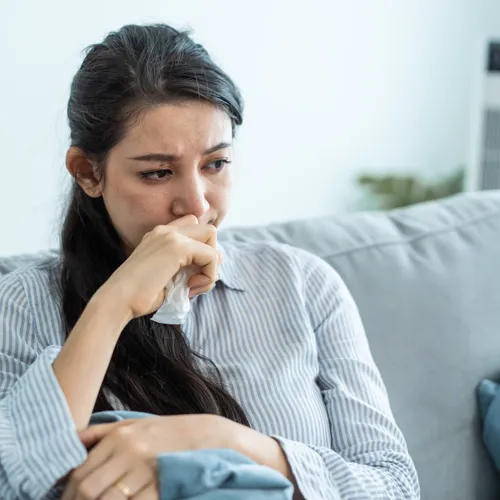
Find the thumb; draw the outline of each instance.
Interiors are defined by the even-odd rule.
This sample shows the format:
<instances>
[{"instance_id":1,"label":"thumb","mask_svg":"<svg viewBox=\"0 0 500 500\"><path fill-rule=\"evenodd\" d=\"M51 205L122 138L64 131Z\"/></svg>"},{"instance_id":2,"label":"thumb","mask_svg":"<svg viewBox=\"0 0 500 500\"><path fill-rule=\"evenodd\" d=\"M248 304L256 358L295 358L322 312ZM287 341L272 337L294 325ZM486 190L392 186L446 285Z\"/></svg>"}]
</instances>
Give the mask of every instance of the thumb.
<instances>
[{"instance_id":1,"label":"thumb","mask_svg":"<svg viewBox=\"0 0 500 500\"><path fill-rule=\"evenodd\" d=\"M168 224L168 226L178 226L180 227L185 226L190 226L194 224L199 224L199 221L197 217L193 215L187 215L176 219Z\"/></svg>"},{"instance_id":2,"label":"thumb","mask_svg":"<svg viewBox=\"0 0 500 500\"><path fill-rule=\"evenodd\" d=\"M101 424L91 425L86 429L79 432L79 437L83 445L88 449L92 448L94 446L110 433L119 428L124 426L131 425L136 419L127 419L125 420L116 422Z\"/></svg>"}]
</instances>

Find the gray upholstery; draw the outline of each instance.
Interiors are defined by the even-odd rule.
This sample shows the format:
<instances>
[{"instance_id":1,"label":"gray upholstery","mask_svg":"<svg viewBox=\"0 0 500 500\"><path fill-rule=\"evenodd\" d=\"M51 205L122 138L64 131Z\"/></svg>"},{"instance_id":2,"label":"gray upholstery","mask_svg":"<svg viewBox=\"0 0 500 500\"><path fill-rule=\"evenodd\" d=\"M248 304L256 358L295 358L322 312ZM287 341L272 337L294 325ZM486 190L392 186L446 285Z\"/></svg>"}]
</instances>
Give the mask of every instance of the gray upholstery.
<instances>
[{"instance_id":1,"label":"gray upholstery","mask_svg":"<svg viewBox=\"0 0 500 500\"><path fill-rule=\"evenodd\" d=\"M259 228L230 229L221 232L221 239L247 240L264 239L284 242L310 250L328 261L342 275L358 303L375 359L387 386L395 416L405 435L420 476L423 500L491 500L500 498L500 480L482 446L474 390L482 377L500 377L500 191L464 195L386 213L376 212L295 222ZM15 267L16 261L0 262L0 270Z\"/></svg>"}]
</instances>

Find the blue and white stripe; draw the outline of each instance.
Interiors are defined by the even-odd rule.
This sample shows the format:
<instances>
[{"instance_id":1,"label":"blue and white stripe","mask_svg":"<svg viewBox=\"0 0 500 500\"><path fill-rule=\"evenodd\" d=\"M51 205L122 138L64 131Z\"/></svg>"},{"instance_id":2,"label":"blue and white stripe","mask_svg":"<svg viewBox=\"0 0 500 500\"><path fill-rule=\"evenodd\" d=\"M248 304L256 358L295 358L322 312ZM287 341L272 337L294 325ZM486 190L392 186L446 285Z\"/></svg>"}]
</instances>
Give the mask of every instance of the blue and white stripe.
<instances>
[{"instance_id":1,"label":"blue and white stripe","mask_svg":"<svg viewBox=\"0 0 500 500\"><path fill-rule=\"evenodd\" d=\"M367 499L419 499L417 476L403 437L394 421L383 382L373 361L358 311L342 280L327 263L305 252L282 245L265 243L223 243L224 257L220 281L211 293L195 298L183 329L193 348L213 361L219 369L229 390L245 409L252 427L275 438L281 443L304 497L308 499L362 500ZM54 261L13 272L0 280L0 498L7 500L21 498L40 499L58 479L85 460L86 455L76 433L67 404L51 367L64 339L57 282L58 262ZM124 408L117 402L116 409Z\"/></svg>"}]
</instances>

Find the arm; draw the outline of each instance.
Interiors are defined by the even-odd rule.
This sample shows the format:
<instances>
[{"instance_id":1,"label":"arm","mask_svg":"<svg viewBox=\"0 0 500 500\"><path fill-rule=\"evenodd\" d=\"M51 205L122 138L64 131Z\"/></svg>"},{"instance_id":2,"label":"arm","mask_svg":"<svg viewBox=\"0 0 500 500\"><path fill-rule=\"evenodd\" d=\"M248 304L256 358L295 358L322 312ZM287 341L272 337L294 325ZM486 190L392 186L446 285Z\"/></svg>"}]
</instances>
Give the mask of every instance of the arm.
<instances>
[{"instance_id":1,"label":"arm","mask_svg":"<svg viewBox=\"0 0 500 500\"><path fill-rule=\"evenodd\" d=\"M358 310L343 281L327 263L306 253L298 252L299 265L304 277L303 286L304 300L317 340L320 370L318 380L331 424L332 448L313 447L278 437L300 490L306 499L328 499L355 500L376 498L391 500L413 500L419 498L418 478L404 439L393 418L384 384L372 358Z\"/></svg>"},{"instance_id":2,"label":"arm","mask_svg":"<svg viewBox=\"0 0 500 500\"><path fill-rule=\"evenodd\" d=\"M215 227L190 225L191 218L176 221L178 226L162 226L150 233L127 260L96 293L85 309L62 348L59 321L45 311L37 309L38 319L45 319L44 331L37 330L26 293L16 273L3 277L0 284L0 498L41 498L57 480L82 463L86 456L86 451L79 439L76 430L86 428L113 351L123 328L131 318L148 314L160 306L164 296L164 287L180 267L195 264L201 268L202 274L198 276L198 293L211 287L216 276L218 256L215 247ZM37 278L32 278L30 296L39 308L38 298L45 296L47 283L43 283Z\"/></svg>"},{"instance_id":3,"label":"arm","mask_svg":"<svg viewBox=\"0 0 500 500\"><path fill-rule=\"evenodd\" d=\"M57 343L57 333L45 332L54 344L44 347L38 344L39 335L36 329L24 289L17 276L13 274L0 280L0 490L0 498L7 500L23 498L41 498L57 480L86 459L86 451L78 437L70 411L52 368L52 363L59 353L60 347Z\"/></svg>"},{"instance_id":4,"label":"arm","mask_svg":"<svg viewBox=\"0 0 500 500\"><path fill-rule=\"evenodd\" d=\"M77 430L83 430L87 426L114 349L123 329L131 318L126 308L119 307L120 301L115 299L105 288L91 299L53 364L53 368L55 375L69 407Z\"/></svg>"},{"instance_id":5,"label":"arm","mask_svg":"<svg viewBox=\"0 0 500 500\"><path fill-rule=\"evenodd\" d=\"M131 319L143 316L157 310L163 302L165 286L181 268L193 264L202 269L200 292L209 290L216 278L218 261L216 246L216 229L212 226L200 225L194 216L186 216L166 226L159 226L144 236L142 241L129 257L111 276L94 295L71 332L53 366L56 377L65 396L78 430L83 430L87 426L115 347L124 328Z\"/></svg>"}]
</instances>

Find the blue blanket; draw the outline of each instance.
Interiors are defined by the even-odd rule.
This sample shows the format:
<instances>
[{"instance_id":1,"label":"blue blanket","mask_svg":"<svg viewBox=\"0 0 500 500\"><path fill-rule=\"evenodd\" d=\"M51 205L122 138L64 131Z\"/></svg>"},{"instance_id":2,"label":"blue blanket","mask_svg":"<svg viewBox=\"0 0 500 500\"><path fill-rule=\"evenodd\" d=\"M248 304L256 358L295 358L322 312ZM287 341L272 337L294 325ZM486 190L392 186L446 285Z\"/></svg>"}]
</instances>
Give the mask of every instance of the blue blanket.
<instances>
[{"instance_id":1,"label":"blue blanket","mask_svg":"<svg viewBox=\"0 0 500 500\"><path fill-rule=\"evenodd\" d=\"M257 464L246 457L232 450L224 449L214 449L186 452L161 454L158 458L158 469L161 500L179 500L183 499L208 500L291 500L293 496L293 486L285 477L272 469ZM113 412L96 413L92 416L90 424L115 422L129 418L144 418L152 415L135 412Z\"/></svg>"},{"instance_id":2,"label":"blue blanket","mask_svg":"<svg viewBox=\"0 0 500 500\"><path fill-rule=\"evenodd\" d=\"M477 391L479 407L483 424L483 440L489 452L493 459L498 470L500 471L500 385L490 380L483 380L479 386Z\"/></svg>"}]
</instances>

